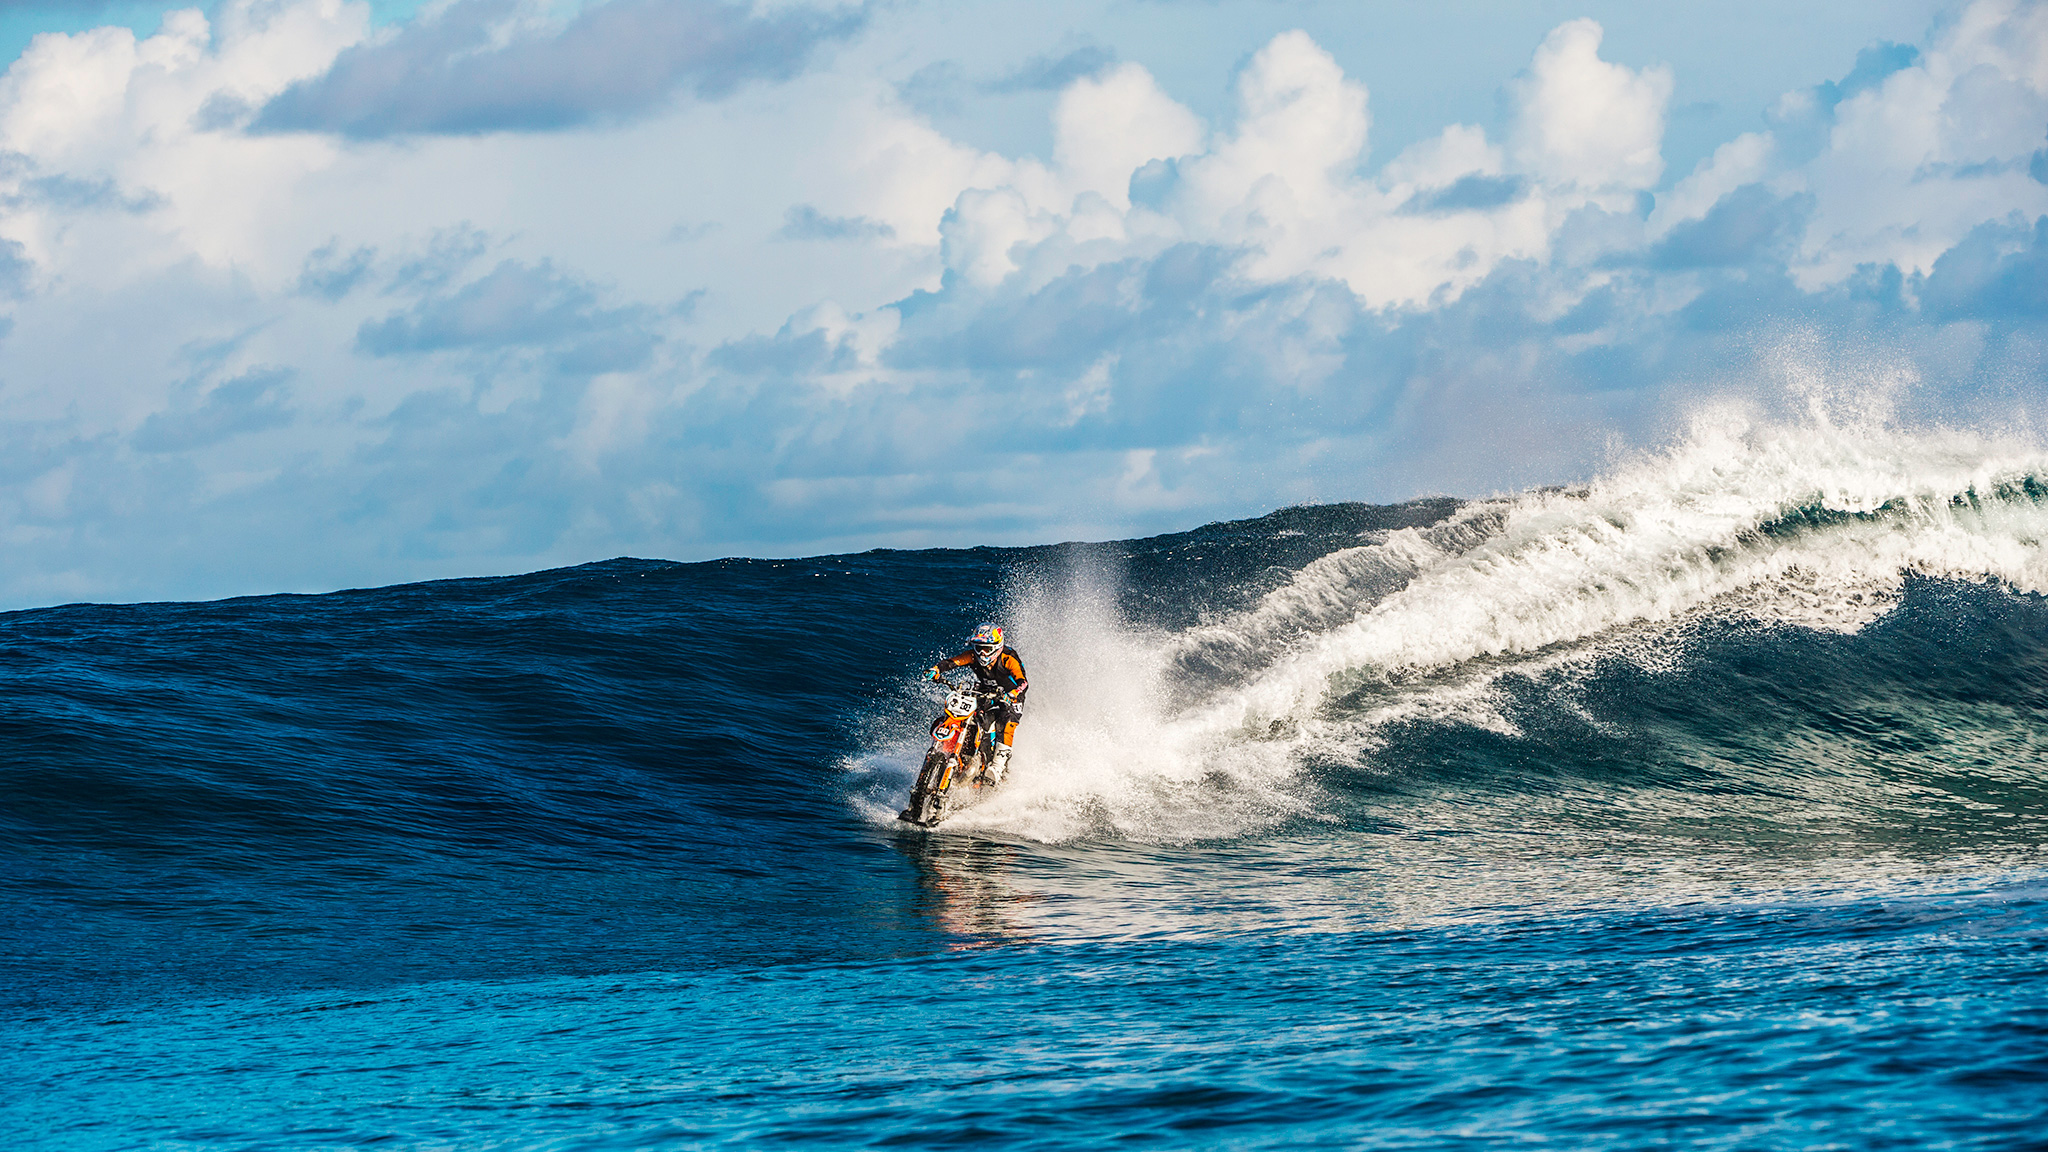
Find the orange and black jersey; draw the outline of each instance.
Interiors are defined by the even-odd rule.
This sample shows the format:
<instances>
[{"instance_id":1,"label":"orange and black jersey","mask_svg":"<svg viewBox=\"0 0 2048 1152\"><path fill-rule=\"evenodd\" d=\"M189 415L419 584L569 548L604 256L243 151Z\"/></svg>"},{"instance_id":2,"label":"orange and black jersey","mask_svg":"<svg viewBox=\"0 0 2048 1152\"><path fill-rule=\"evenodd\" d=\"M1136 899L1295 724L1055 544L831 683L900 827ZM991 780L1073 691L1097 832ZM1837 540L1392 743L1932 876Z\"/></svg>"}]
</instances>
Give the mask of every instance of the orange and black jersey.
<instances>
[{"instance_id":1,"label":"orange and black jersey","mask_svg":"<svg viewBox=\"0 0 2048 1152\"><path fill-rule=\"evenodd\" d=\"M984 666L978 662L972 649L966 650L934 666L933 671L941 673L949 669L966 667L973 670L981 684L1014 693L1017 701L1022 702L1027 685L1025 669L1020 659L1013 649L1005 646L991 666Z\"/></svg>"}]
</instances>

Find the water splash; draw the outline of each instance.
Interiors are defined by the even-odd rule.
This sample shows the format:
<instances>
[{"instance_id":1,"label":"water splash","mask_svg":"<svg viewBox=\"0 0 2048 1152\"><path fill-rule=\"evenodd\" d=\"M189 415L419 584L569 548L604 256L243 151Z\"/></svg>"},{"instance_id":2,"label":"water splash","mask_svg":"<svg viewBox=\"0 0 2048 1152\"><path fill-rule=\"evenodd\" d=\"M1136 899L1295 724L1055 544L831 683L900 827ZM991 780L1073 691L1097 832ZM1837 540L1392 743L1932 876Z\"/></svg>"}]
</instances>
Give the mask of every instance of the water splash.
<instances>
[{"instance_id":1,"label":"water splash","mask_svg":"<svg viewBox=\"0 0 2048 1152\"><path fill-rule=\"evenodd\" d=\"M1125 574L1105 558L1070 552L1060 569L1028 578L1010 591L1005 619L1028 663L1032 686L1010 781L1000 792L948 821L954 828L997 830L1048 842L1102 834L1147 841L1224 838L1273 824L1308 810L1293 782L1293 764L1282 750L1255 749L1184 724L1172 678L1173 636L1133 627L1120 610Z\"/></svg>"},{"instance_id":2,"label":"water splash","mask_svg":"<svg viewBox=\"0 0 2048 1152\"><path fill-rule=\"evenodd\" d=\"M2048 591L2048 453L1963 432L1909 432L1874 422L1769 424L1723 409L1701 416L1677 444L1627 460L1583 487L1534 491L1465 505L1439 525L1403 529L1318 559L1244 609L1177 632L1138 629L1119 614L1122 574L1096 560L1013 590L1008 618L1032 665L1033 695L1011 785L953 825L1050 841L1105 834L1145 841L1233 837L1320 809L1302 766L1316 759L1354 761L1372 751L1386 727L1423 720L1514 734L1495 692L1504 675L1538 676L1619 656L1651 669L1672 665L1707 618L1851 634L1891 612L1909 575L1994 583L2022 593Z\"/></svg>"}]
</instances>

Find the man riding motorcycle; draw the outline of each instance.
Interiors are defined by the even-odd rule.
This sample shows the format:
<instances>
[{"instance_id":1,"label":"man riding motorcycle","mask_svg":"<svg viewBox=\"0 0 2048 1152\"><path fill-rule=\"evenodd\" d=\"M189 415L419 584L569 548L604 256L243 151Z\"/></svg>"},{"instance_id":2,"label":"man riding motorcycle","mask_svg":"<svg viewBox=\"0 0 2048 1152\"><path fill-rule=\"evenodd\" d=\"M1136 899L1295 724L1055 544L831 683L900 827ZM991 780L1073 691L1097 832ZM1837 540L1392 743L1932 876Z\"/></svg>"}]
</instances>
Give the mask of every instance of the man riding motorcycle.
<instances>
[{"instance_id":1,"label":"man riding motorcycle","mask_svg":"<svg viewBox=\"0 0 2048 1152\"><path fill-rule=\"evenodd\" d=\"M997 746L986 776L990 783L999 783L1006 773L1015 731L1022 715L1022 705L1027 688L1025 669L1015 650L1007 647L1002 629L994 623L983 623L972 634L964 651L932 667L929 674L932 680L942 680L944 671L965 667L973 669L981 688L999 692L984 708L984 724L996 738Z\"/></svg>"}]
</instances>

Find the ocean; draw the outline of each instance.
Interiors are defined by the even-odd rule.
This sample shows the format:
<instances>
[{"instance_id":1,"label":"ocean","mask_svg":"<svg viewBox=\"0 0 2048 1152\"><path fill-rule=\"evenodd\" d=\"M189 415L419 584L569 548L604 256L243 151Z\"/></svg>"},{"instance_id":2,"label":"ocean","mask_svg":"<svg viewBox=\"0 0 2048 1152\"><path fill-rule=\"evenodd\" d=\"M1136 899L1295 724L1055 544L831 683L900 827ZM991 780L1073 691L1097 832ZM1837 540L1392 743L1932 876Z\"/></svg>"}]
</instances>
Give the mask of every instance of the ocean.
<instances>
[{"instance_id":1,"label":"ocean","mask_svg":"<svg viewBox=\"0 0 2048 1152\"><path fill-rule=\"evenodd\" d=\"M604 1149L834 1147L2048 1149L2048 455L1960 434L1704 424L1669 449L1624 459L1588 484L1479 499L1305 506L1147 540L692 563L623 559L525 575L208 602L46 607L0 617L0 1145L29 1149ZM985 618L1004 624L1032 677L1010 782L928 832L896 823L938 703L922 672Z\"/></svg>"}]
</instances>

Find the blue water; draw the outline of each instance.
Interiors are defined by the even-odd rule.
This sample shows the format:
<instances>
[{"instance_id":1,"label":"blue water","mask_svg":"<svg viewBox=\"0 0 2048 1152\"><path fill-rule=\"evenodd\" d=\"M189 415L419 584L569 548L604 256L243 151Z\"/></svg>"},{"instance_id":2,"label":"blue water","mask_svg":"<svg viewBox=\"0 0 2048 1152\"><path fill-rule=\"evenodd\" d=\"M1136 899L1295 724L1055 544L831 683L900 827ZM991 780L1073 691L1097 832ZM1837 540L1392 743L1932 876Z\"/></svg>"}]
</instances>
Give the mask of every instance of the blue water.
<instances>
[{"instance_id":1,"label":"blue water","mask_svg":"<svg viewBox=\"0 0 2048 1152\"><path fill-rule=\"evenodd\" d=\"M524 576L195 604L54 607L0 616L0 1144L46 1149L907 1147L2048 1148L2048 602L2027 580L2048 532L2048 491L2024 472L1953 493L1929 464L1894 499L1792 494L1733 517L1681 483L1646 495L1685 462L1664 460L1585 491L1388 507L1333 504L1139 542L688 564L622 560ZM929 834L894 824L934 702L918 673L987 614L1007 621L1034 677L1011 783Z\"/></svg>"}]
</instances>

